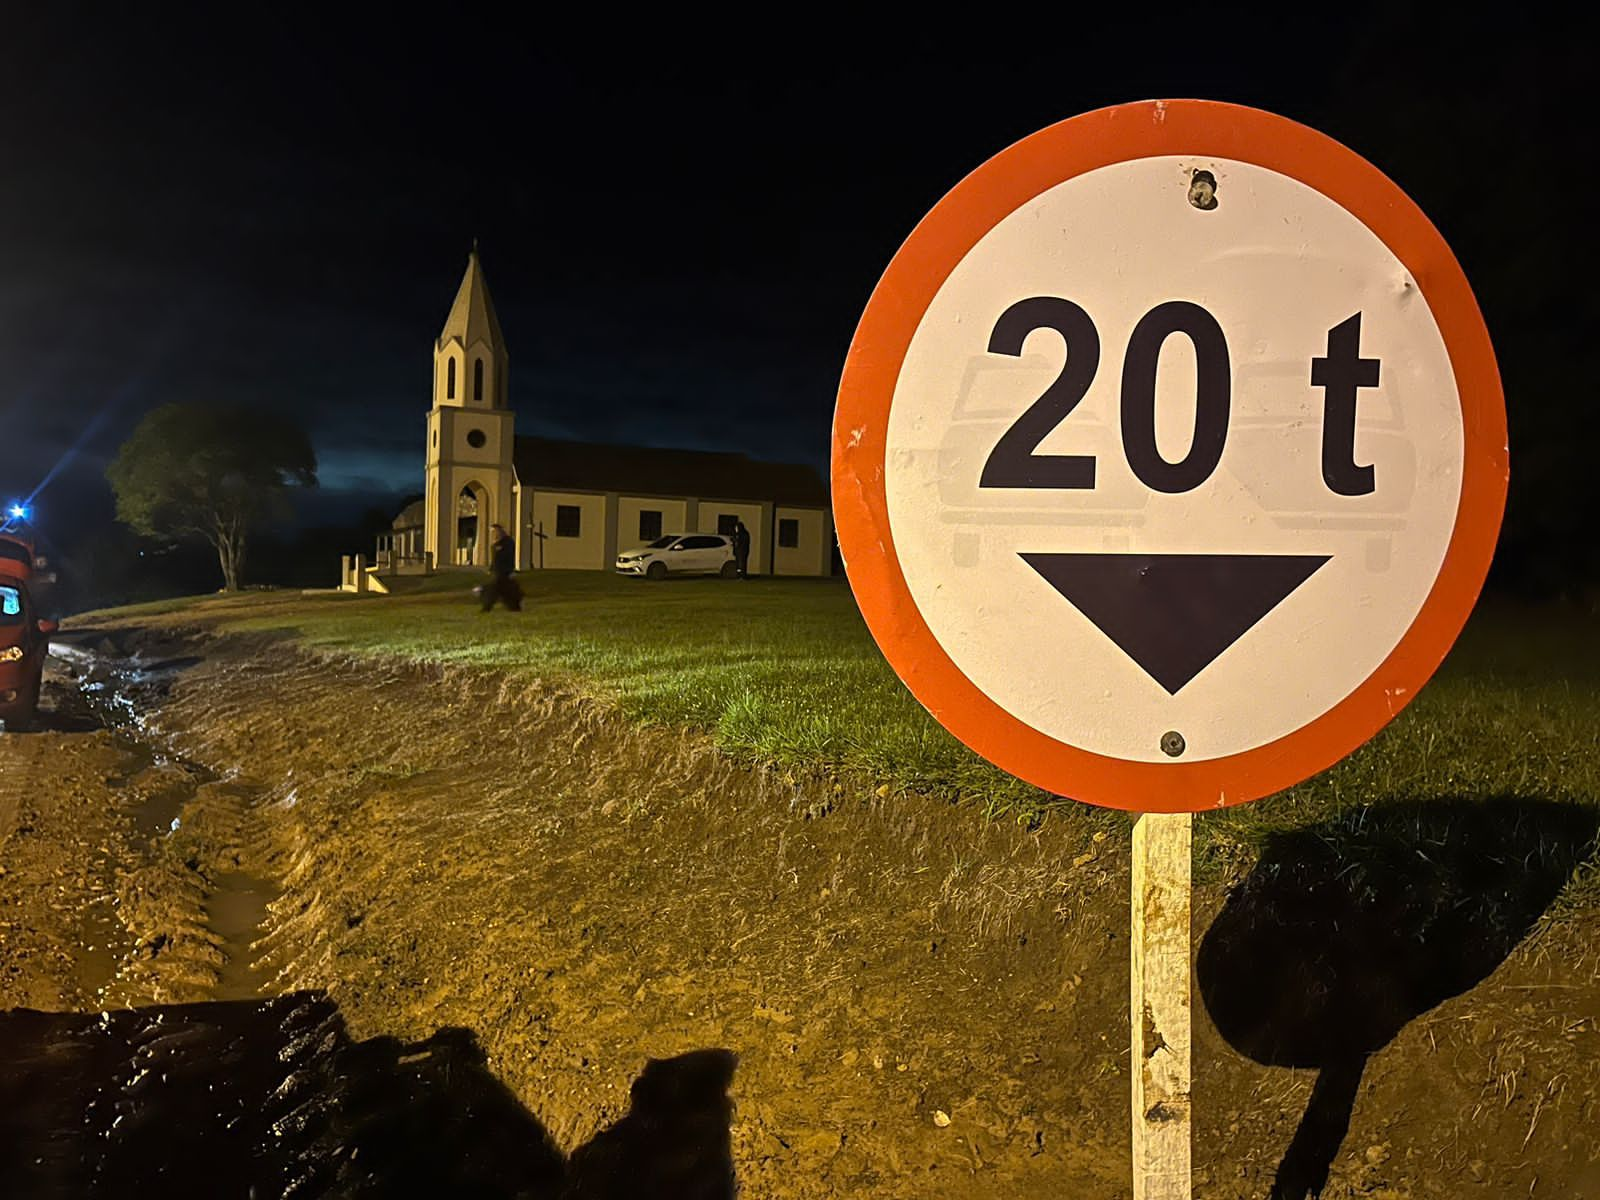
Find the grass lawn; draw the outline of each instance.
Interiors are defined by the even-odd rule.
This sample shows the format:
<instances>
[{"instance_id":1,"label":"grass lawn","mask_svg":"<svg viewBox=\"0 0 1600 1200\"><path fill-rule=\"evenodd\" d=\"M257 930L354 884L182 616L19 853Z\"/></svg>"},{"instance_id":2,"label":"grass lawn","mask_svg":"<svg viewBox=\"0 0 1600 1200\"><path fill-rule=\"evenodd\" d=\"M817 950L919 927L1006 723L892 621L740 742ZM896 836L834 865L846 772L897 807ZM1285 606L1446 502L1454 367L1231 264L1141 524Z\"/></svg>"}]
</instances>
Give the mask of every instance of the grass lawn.
<instances>
[{"instance_id":1,"label":"grass lawn","mask_svg":"<svg viewBox=\"0 0 1600 1200\"><path fill-rule=\"evenodd\" d=\"M743 584L713 579L671 580L657 584L586 571L522 575L528 601L522 614L477 612L468 591L478 576L453 573L418 582L415 592L386 597L257 593L192 600L193 612L228 629L289 631L310 646L438 662L477 664L569 683L612 702L635 720L683 724L706 730L730 753L782 765L825 766L979 805L990 815L1033 822L1054 809L1098 828L1127 818L1059 801L994 769L944 732L904 689L878 652L843 581L759 579ZM1202 873L1238 851L1254 851L1271 833L1348 819L1354 836L1367 805L1499 798L1563 801L1600 809L1600 639L1594 618L1574 610L1485 602L1433 682L1380 736L1332 770L1277 797L1202 817L1197 831ZM1577 891L1600 905L1600 873L1593 860ZM173 611L167 602L118 613Z\"/></svg>"}]
</instances>

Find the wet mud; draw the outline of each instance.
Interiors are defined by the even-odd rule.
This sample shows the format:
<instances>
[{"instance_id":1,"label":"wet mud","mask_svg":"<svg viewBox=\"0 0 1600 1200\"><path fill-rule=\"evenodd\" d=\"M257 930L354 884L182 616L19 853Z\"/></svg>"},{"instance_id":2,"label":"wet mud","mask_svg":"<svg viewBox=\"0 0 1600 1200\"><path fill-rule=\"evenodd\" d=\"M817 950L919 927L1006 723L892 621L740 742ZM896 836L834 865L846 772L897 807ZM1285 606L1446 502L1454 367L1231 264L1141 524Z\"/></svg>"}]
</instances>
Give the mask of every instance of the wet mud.
<instances>
[{"instance_id":1,"label":"wet mud","mask_svg":"<svg viewBox=\"0 0 1600 1200\"><path fill-rule=\"evenodd\" d=\"M630 1113L567 1160L538 1122L486 1068L483 1050L470 1030L447 1027L418 1042L352 1039L335 1004L324 994L307 992L264 999L120 1009L97 1015L15 1011L0 1014L0 1039L9 1055L0 1079L0 1145L27 1149L0 1157L0 1193L9 1196L454 1196L542 1199L729 1195L733 1171L727 1146L727 1094L733 1056L715 1051L649 1064L634 1085Z\"/></svg>"},{"instance_id":2,"label":"wet mud","mask_svg":"<svg viewBox=\"0 0 1600 1200\"><path fill-rule=\"evenodd\" d=\"M7 777L0 796L34 840L17 848L19 858L35 849L57 895L48 903L58 916L45 927L54 950L70 956L70 968L55 975L62 998L102 1006L255 996L260 991L251 945L261 932L267 904L274 896L271 840L254 813L255 796L247 786L222 780L215 771L167 747L154 720L178 673L200 660L162 654L171 645L155 637L130 654L116 638L99 637L90 648L68 635L58 642L47 678L45 714L37 734L8 737ZM90 856L63 856L63 837L79 848L95 843ZM25 937L26 920L12 933Z\"/></svg>"},{"instance_id":3,"label":"wet mud","mask_svg":"<svg viewBox=\"0 0 1600 1200\"><path fill-rule=\"evenodd\" d=\"M0 742L0 1195L393 1195L1120 1198L1128 1196L1127 831L1116 824L1050 821L1031 831L859 779L792 775L733 763L693 732L632 727L596 703L540 680L305 655L284 643L166 626L69 629L42 732ZM1600 1196L1595 1136L1600 978L1587 917L1534 931L1550 881L1452 988L1434 989L1361 1043L1355 1083L1311 1054L1279 1052L1311 1012L1262 1009L1256 992L1329 970L1350 982L1358 959L1402 953L1348 915L1312 929L1276 878L1326 896L1352 869L1285 847L1280 858L1317 868L1303 880L1269 858L1195 897L1206 993L1195 998L1195 1196L1245 1200L1322 1184L1324 1197ZM1474 930L1433 920L1421 934L1446 961Z\"/></svg>"}]
</instances>

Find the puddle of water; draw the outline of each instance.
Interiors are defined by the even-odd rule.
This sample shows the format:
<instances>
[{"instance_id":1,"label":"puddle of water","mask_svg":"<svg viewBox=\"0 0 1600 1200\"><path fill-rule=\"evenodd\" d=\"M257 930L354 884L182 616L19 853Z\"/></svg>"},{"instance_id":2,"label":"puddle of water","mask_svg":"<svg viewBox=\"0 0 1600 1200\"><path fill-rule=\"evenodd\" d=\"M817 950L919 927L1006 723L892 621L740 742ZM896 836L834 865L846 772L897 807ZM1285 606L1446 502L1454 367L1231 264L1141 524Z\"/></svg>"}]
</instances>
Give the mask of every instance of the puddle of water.
<instances>
[{"instance_id":1,"label":"puddle of water","mask_svg":"<svg viewBox=\"0 0 1600 1200\"><path fill-rule=\"evenodd\" d=\"M142 730L146 727L148 701L159 695L177 669L193 660L172 660L179 665L172 670L161 670L166 664L156 664L155 668L147 668L136 659L115 658L59 639L51 642L50 657L65 665L75 680L80 698L96 719L114 731Z\"/></svg>"},{"instance_id":2,"label":"puddle of water","mask_svg":"<svg viewBox=\"0 0 1600 1200\"><path fill-rule=\"evenodd\" d=\"M260 934L269 903L279 895L278 889L269 883L243 872L227 872L213 878L213 890L206 902L209 928L224 940L225 961L214 995L218 1000L237 1000L259 998L269 982L267 972L259 966L251 952L251 944Z\"/></svg>"},{"instance_id":3,"label":"puddle of water","mask_svg":"<svg viewBox=\"0 0 1600 1200\"><path fill-rule=\"evenodd\" d=\"M147 839L170 833L183 806L193 795L193 787L183 783L179 783L157 790L141 803L133 815L136 830L141 838Z\"/></svg>"},{"instance_id":4,"label":"puddle of water","mask_svg":"<svg viewBox=\"0 0 1600 1200\"><path fill-rule=\"evenodd\" d=\"M107 893L94 896L77 914L78 946L75 962L78 983L86 997L101 1000L115 979L126 955L132 947L132 939L115 912L113 895Z\"/></svg>"}]
</instances>

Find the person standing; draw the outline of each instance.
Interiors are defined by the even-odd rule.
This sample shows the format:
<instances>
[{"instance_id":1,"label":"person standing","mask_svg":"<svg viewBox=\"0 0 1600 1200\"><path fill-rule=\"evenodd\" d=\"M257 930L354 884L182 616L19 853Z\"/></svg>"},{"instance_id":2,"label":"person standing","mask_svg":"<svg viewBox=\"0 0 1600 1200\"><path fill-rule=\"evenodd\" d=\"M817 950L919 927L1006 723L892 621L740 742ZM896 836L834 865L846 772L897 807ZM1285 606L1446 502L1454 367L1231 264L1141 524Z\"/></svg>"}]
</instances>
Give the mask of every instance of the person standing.
<instances>
[{"instance_id":1,"label":"person standing","mask_svg":"<svg viewBox=\"0 0 1600 1200\"><path fill-rule=\"evenodd\" d=\"M497 523L491 526L491 556L490 581L480 589L482 611L487 612L492 609L497 599L503 602L509 611L520 611L522 595L520 587L513 577L515 566L515 545L505 528Z\"/></svg>"},{"instance_id":2,"label":"person standing","mask_svg":"<svg viewBox=\"0 0 1600 1200\"><path fill-rule=\"evenodd\" d=\"M751 537L749 531L742 521L736 519L734 530L732 536L732 544L738 577L742 579L748 578L748 560L751 544Z\"/></svg>"}]
</instances>

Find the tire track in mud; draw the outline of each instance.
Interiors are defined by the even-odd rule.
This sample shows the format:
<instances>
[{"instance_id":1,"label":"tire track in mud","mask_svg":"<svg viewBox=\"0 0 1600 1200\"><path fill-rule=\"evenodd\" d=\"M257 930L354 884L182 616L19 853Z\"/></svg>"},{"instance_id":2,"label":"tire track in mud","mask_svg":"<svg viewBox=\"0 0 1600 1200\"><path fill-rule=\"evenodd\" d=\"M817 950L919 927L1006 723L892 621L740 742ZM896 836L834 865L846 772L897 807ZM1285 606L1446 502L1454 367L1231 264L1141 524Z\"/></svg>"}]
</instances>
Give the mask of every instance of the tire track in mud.
<instances>
[{"instance_id":1,"label":"tire track in mud","mask_svg":"<svg viewBox=\"0 0 1600 1200\"><path fill-rule=\"evenodd\" d=\"M307 1096L300 1119L333 1132L307 1152L322 1167L295 1194L344 1194L339 1155L357 1145L369 1171L384 1171L399 1143L366 1131L439 1109L502 1112L487 1096L510 1096L478 1195L732 1197L736 1186L760 1197L1042 1195L1103 1174L1098 1094L1116 1086L1098 1067L1118 1055L1099 1043L1069 1051L1081 1079L1057 1065L1050 1028L1018 1029L1026 1014L1120 1000L1120 980L1089 979L1096 935L1068 926L1058 910L1061 863L1081 851L1060 833L971 827L937 803L740 766L688 731L638 730L567 691L479 673L321 659L254 637L206 641L194 669L153 670L196 644L159 647L110 625L82 671L84 690L162 762L129 759L121 789L159 855L124 879L119 908L146 947L117 981L126 994L145 988L138 1018L0 1031L34 1089L75 1088L59 1064L81 1061L95 1082L82 1085L133 1105L120 1127L68 1107L56 1128L25 1130L100 1160L105 1138L82 1147L80 1129L131 1129L154 1164L170 1163L181 1148L150 1140L163 1112L199 1126L216 1114L182 1115L212 1081L203 1064L230 1056L264 1110L282 1088ZM275 989L336 1004L340 1022L319 1034L319 1067L285 1075L271 1064L293 1038L264 1014L278 998L201 1004L221 983L216 924L199 913L232 853L285 886L255 947ZM363 1100L368 1074L394 1092L393 1069L443 1054L450 1071L417 1084L395 1111ZM968 1002L1014 975L1029 982L1004 1013L976 1012ZM560 1185L529 1182L542 1147L556 1147ZM261 1185L272 1195L287 1176L263 1159ZM451 1148L420 1129L407 1141L439 1154ZM480 1079L482 1095L451 1090L459 1079ZM133 1171L132 1151L100 1178ZM269 830L256 862L243 844ZM980 868L973 839L993 852ZM147 1036L159 1060L139 1059ZM1060 974L1061 950L1079 969Z\"/></svg>"},{"instance_id":2,"label":"tire track in mud","mask_svg":"<svg viewBox=\"0 0 1600 1200\"><path fill-rule=\"evenodd\" d=\"M0 1011L0 1196L75 1197L460 1195L558 1200L641 1196L731 1198L735 1191L728 1145L730 1054L710 1051L651 1061L635 1082L627 1112L569 1157L496 1075L473 1029L445 1025L413 1038L354 1037L337 1002L322 989L275 990L294 964L273 977L258 950L296 824L279 820L278 841L270 837L269 806L292 807L293 789L277 799L239 776L226 777L178 746L161 723L163 693L182 665L105 642L95 650L63 646L72 686L56 681L55 733L96 737L100 763L115 762L101 782L118 807L122 827L104 851L117 862L114 915L82 918L75 926L79 943L108 921L121 929L92 955L76 954L78 973L100 977L88 1012ZM48 787L46 753L33 757L34 785ZM316 895L315 880L300 880L302 897Z\"/></svg>"},{"instance_id":3,"label":"tire track in mud","mask_svg":"<svg viewBox=\"0 0 1600 1200\"><path fill-rule=\"evenodd\" d=\"M1098 1015L1126 1003L1124 972L1099 970L1111 933L1085 915L1066 876L1116 887L1123 858L1079 827L982 825L930 798L737 764L690 730L639 729L566 689L464 668L365 662L234 636L218 642L167 713L180 746L209 762L248 762L265 774L286 847L285 893L263 944L280 981L328 989L357 1028L417 1039L444 1025L473 1028L495 1073L567 1148L603 1139L639 1105L637 1063L737 1053L736 1108L719 1125L746 1194L774 1198L1119 1195L1120 1156L1119 1046L1098 1034Z\"/></svg>"},{"instance_id":4,"label":"tire track in mud","mask_svg":"<svg viewBox=\"0 0 1600 1200\"><path fill-rule=\"evenodd\" d=\"M423 667L311 654L258 634L207 640L203 662L161 680L161 654L192 651L174 632L168 652L129 637L148 695L129 713L118 688L85 672L88 694L143 726L127 743L166 754L162 763L132 755L105 788L180 880L202 874L166 910L193 913L189 957L173 942L121 979L206 998L227 987L219 946L248 942L266 998L57 1014L0 1012L0 1195L355 1194L732 1197L734 1168L743 1194L771 1200L1126 1197L1126 839L1050 821L1037 832L990 824L913 793L736 764L687 730L639 729L567 689L464 667ZM1529 1194L1531 1179L1591 1194L1594 1038L1590 920L1553 948L1508 963L1494 979L1419 1018L1372 1062L1325 1196ZM1197 1197L1248 1200L1266 1194L1312 1093L1312 1077L1234 1055L1197 1004ZM215 901L234 866L283 883L261 936L228 933ZM0 876L0 997L6 985L10 881ZM1197 897L1197 928L1209 925L1227 898L1216 888ZM0 776L0 860L7 850L8 781ZM147 878L153 914L169 877ZM698 1187L651 1171L695 1171ZM121 855L120 841L83 854Z\"/></svg>"},{"instance_id":5,"label":"tire track in mud","mask_svg":"<svg viewBox=\"0 0 1600 1200\"><path fill-rule=\"evenodd\" d=\"M405 1062L430 1061L430 1048L398 1047L385 1059L348 1038L335 1005L317 992L264 999L269 983L253 949L278 888L269 873L271 855L258 814L261 796L171 748L153 716L175 677L193 661L98 637L91 646L76 644L68 635L53 647L46 709L20 763L7 758L14 787L48 801L58 763L85 761L74 777L76 804L38 805L55 827L39 830L40 815L12 832L71 843L73 821L93 825L104 839L90 862L70 865L90 899L35 936L53 934L54 994L91 1012L0 1010L0 1196L310 1195L357 1190L383 1162L373 1138L394 1115L366 1121L353 1137L340 1125L362 1073L387 1072L385 1094L405 1095ZM355 1170L351 1160L363 1145L370 1160ZM349 1063L359 1050L365 1055L362 1071Z\"/></svg>"},{"instance_id":6,"label":"tire track in mud","mask_svg":"<svg viewBox=\"0 0 1600 1200\"><path fill-rule=\"evenodd\" d=\"M163 646L131 648L102 635L91 648L62 638L51 651L78 698L60 696L68 711L77 707L113 734L122 759L115 776L108 777L129 830L110 908L87 921L82 972L108 1008L153 1001L243 1000L260 996L269 980L257 963L255 947L273 901L282 892L271 873L272 848L258 810L264 799L246 786L175 750L163 735L155 713L177 676L198 659L159 653Z\"/></svg>"},{"instance_id":7,"label":"tire track in mud","mask_svg":"<svg viewBox=\"0 0 1600 1200\"><path fill-rule=\"evenodd\" d=\"M8 1052L0 1073L0 1194L20 1197L331 1196L554 1196L563 1174L562 1160L539 1127L489 1073L469 1031L446 1029L418 1042L352 1038L337 1007L324 993L294 992L262 1000L150 1006L93 1013L0 1012L0 1038Z\"/></svg>"}]
</instances>

